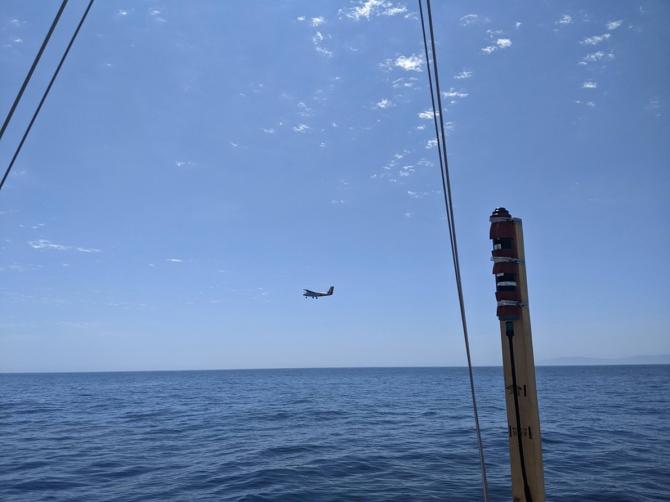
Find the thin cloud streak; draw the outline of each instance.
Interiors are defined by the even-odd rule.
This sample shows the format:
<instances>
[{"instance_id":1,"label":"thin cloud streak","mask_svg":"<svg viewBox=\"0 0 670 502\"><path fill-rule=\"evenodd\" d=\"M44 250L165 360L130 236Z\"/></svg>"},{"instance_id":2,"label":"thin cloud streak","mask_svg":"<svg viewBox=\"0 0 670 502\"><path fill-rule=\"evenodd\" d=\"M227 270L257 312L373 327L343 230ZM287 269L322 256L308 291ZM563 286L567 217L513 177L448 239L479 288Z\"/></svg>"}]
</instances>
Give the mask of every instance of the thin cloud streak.
<instances>
[{"instance_id":1,"label":"thin cloud streak","mask_svg":"<svg viewBox=\"0 0 670 502\"><path fill-rule=\"evenodd\" d=\"M370 20L371 17L382 16L395 16L400 14L404 14L407 12L407 8L399 4L394 4L393 2L385 0L366 0L359 2L359 5L346 10L340 10L340 15L355 21L360 21L361 19Z\"/></svg>"},{"instance_id":2,"label":"thin cloud streak","mask_svg":"<svg viewBox=\"0 0 670 502\"><path fill-rule=\"evenodd\" d=\"M604 33L606 34L592 36L585 39L580 42L580 44L585 45L592 45L594 46L599 44L609 39L612 36L608 33Z\"/></svg>"},{"instance_id":3,"label":"thin cloud streak","mask_svg":"<svg viewBox=\"0 0 670 502\"><path fill-rule=\"evenodd\" d=\"M102 250L95 248L88 248L77 246L65 245L54 243L49 240L45 239L39 239L37 240L28 241L28 245L34 249L45 250L68 251L75 251L83 253L100 253Z\"/></svg>"}]
</instances>

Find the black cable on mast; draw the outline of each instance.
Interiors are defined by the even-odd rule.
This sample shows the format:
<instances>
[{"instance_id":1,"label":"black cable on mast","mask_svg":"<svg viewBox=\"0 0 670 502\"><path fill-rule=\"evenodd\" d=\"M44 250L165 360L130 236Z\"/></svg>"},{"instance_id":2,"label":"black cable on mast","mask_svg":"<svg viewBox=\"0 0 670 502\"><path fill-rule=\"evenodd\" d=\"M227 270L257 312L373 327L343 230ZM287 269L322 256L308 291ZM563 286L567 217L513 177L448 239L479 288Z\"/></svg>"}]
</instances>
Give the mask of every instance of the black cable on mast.
<instances>
[{"instance_id":1,"label":"black cable on mast","mask_svg":"<svg viewBox=\"0 0 670 502\"><path fill-rule=\"evenodd\" d=\"M432 15L430 0L426 0L428 15L428 24L430 33L432 61L434 69L435 84L434 89L430 69L431 58L429 58L422 2L419 0L423 39L426 58L433 111L438 152L440 164L447 217L457 289L468 366L470 387L480 459L484 501L488 502L488 486L483 445L477 407L467 325L457 244L454 215L446 146L446 139L441 98ZM437 97L437 110L435 100L435 93ZM438 131L438 115L440 127Z\"/></svg>"},{"instance_id":2,"label":"black cable on mast","mask_svg":"<svg viewBox=\"0 0 670 502\"><path fill-rule=\"evenodd\" d=\"M63 0L37 54L36 55L19 91L15 98L13 103L0 129L0 139L2 138L28 84L36 67L39 62L44 51L52 35L67 4L68 0Z\"/></svg>"},{"instance_id":3,"label":"black cable on mast","mask_svg":"<svg viewBox=\"0 0 670 502\"><path fill-rule=\"evenodd\" d=\"M90 0L71 38L67 46L37 107L7 168L0 182L0 191L3 187L9 174L38 115L48 95L73 44L91 8L93 4L94 0Z\"/></svg>"},{"instance_id":4,"label":"black cable on mast","mask_svg":"<svg viewBox=\"0 0 670 502\"><path fill-rule=\"evenodd\" d=\"M518 392L519 388L517 384L513 341L514 333L513 321L506 321L506 335L508 339L513 392L515 412L517 441L525 498L525 502L533 502L532 496L528 482L523 446L523 437L522 433Z\"/></svg>"}]
</instances>

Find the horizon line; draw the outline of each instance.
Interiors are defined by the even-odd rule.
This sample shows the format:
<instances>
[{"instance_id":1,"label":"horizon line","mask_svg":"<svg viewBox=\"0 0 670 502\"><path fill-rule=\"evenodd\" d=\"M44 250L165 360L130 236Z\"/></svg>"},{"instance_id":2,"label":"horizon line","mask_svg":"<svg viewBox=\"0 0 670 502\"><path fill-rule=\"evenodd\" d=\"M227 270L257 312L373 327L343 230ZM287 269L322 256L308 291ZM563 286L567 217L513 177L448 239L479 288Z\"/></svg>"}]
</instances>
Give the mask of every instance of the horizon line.
<instances>
[{"instance_id":1,"label":"horizon line","mask_svg":"<svg viewBox=\"0 0 670 502\"><path fill-rule=\"evenodd\" d=\"M290 370L335 370L358 369L447 369L468 368L464 365L454 366L414 365L416 366L320 366L298 367L260 367L238 368L215 368L193 369L142 369L132 370L128 369L118 370L73 370L51 371L0 371L0 375L35 374L86 374L109 373L156 373L179 372L206 372L229 371L267 371ZM669 366L670 362L651 362L645 363L627 362L609 362L605 359L603 363L589 363L585 364L573 363L562 364L553 362L535 364L536 367L584 367L607 366ZM473 365L473 368L502 368L501 364L495 365Z\"/></svg>"}]
</instances>

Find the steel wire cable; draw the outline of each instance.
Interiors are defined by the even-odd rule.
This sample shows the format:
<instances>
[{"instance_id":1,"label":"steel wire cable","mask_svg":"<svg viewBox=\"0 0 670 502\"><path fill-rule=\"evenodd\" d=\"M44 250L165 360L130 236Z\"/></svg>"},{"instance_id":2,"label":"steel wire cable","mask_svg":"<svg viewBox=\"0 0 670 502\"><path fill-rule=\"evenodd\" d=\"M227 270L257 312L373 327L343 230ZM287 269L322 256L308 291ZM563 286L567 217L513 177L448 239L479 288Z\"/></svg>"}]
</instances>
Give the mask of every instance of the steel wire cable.
<instances>
[{"instance_id":1,"label":"steel wire cable","mask_svg":"<svg viewBox=\"0 0 670 502\"><path fill-rule=\"evenodd\" d=\"M66 48L55 70L25 131L0 182L0 190L2 190L7 179L21 150L44 103L52 87L83 24L95 0L90 0Z\"/></svg>"},{"instance_id":2,"label":"steel wire cable","mask_svg":"<svg viewBox=\"0 0 670 502\"><path fill-rule=\"evenodd\" d=\"M2 138L21 99L30 81L36 67L39 62L44 51L56 27L67 4L68 0L63 0L49 29L44 39L40 48L37 53L25 78L0 129L0 139Z\"/></svg>"},{"instance_id":3,"label":"steel wire cable","mask_svg":"<svg viewBox=\"0 0 670 502\"><path fill-rule=\"evenodd\" d=\"M426 0L432 59L429 55L428 44L426 36L426 25L423 12L422 0L418 0L420 12L423 39L435 129L445 205L455 275L467 361L471 395L480 460L483 496L485 502L489 500L487 476L482 437L476 400L476 396L472 366L466 315L458 251L453 207L453 203L446 147L446 137L443 116L435 42L431 5L430 0ZM435 72L430 71L431 61ZM435 81L433 87L433 76Z\"/></svg>"}]
</instances>

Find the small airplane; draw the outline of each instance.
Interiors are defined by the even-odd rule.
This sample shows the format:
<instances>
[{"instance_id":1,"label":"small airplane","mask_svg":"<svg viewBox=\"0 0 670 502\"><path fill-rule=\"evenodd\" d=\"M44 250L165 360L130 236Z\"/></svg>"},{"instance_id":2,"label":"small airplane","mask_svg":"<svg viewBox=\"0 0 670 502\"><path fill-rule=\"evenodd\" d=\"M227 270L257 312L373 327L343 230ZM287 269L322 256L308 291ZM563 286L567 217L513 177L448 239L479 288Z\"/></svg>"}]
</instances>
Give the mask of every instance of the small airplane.
<instances>
[{"instance_id":1,"label":"small airplane","mask_svg":"<svg viewBox=\"0 0 670 502\"><path fill-rule=\"evenodd\" d=\"M304 294L302 295L306 298L310 298L317 299L320 297L328 296L332 296L334 292L334 288L335 287L331 286L326 293L321 292L317 292L306 289L304 289Z\"/></svg>"}]
</instances>

